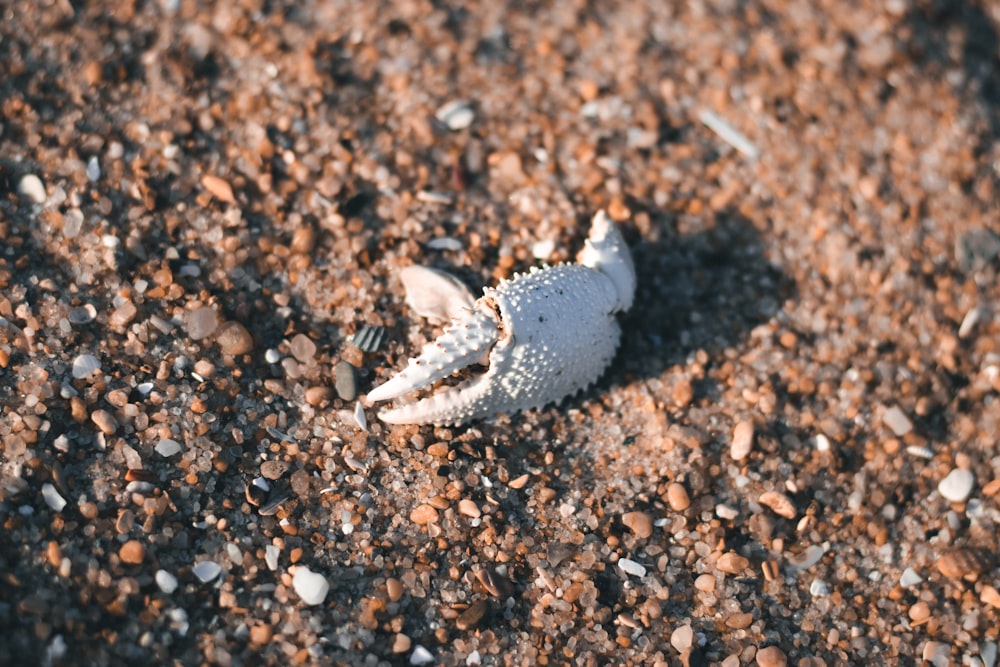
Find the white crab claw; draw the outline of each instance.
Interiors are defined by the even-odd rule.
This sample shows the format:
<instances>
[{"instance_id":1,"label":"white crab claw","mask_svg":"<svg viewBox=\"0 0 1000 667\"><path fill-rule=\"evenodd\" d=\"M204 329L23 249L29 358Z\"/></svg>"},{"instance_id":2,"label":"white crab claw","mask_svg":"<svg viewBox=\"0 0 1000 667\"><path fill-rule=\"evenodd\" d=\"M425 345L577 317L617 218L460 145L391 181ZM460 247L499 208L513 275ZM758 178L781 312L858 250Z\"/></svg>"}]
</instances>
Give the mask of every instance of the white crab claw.
<instances>
[{"instance_id":1,"label":"white crab claw","mask_svg":"<svg viewBox=\"0 0 1000 667\"><path fill-rule=\"evenodd\" d=\"M616 315L631 306L637 281L630 253L613 221L602 211L595 216L589 237L577 263L534 269L483 291L484 295L470 307L463 286L446 274L428 269L410 268L404 281L408 302L415 313L431 317L458 316L437 340L425 346L419 358L411 359L406 369L368 394L368 403L389 400L428 386L488 356L488 370L458 385L416 402L380 412L378 417L388 423L406 424L413 423L456 424L504 412L537 408L577 392L597 379L613 358L621 335Z\"/></svg>"},{"instance_id":2,"label":"white crab claw","mask_svg":"<svg viewBox=\"0 0 1000 667\"><path fill-rule=\"evenodd\" d=\"M428 386L485 358L500 337L499 324L496 312L484 306L477 306L461 319L453 322L440 337L424 346L419 357L410 360L407 368L385 383L374 389L367 396L368 402L378 402L392 399Z\"/></svg>"}]
</instances>

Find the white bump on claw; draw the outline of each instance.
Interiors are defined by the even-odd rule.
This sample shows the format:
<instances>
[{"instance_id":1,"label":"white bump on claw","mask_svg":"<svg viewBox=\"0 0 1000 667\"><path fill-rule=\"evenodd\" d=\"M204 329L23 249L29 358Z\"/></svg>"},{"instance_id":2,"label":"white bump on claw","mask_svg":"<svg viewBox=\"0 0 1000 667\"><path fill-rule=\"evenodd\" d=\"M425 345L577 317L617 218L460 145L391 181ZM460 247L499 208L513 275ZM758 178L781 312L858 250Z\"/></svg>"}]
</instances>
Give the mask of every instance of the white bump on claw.
<instances>
[{"instance_id":1,"label":"white bump on claw","mask_svg":"<svg viewBox=\"0 0 1000 667\"><path fill-rule=\"evenodd\" d=\"M615 316L632 305L636 281L631 255L616 225L602 210L595 215L588 240L576 263L535 269L485 289L483 297L471 304L456 279L431 269L409 269L405 282L407 301L418 315L452 317L452 324L399 374L367 395L368 402L386 401L423 388L488 357L488 369L459 385L410 404L378 413L381 420L391 423L459 423L496 414L540 407L576 392L596 380L613 358L621 333ZM436 293L411 296L411 290ZM443 301L438 294L449 294Z\"/></svg>"}]
</instances>

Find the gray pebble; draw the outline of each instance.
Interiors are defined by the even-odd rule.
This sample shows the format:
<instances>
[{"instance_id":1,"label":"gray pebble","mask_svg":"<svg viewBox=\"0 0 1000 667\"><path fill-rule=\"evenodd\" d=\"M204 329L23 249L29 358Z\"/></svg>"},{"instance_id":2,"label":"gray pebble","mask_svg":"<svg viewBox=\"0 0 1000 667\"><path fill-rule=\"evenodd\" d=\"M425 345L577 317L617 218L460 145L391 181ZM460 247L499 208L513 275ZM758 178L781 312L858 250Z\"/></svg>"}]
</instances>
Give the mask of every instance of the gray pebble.
<instances>
[{"instance_id":1,"label":"gray pebble","mask_svg":"<svg viewBox=\"0 0 1000 667\"><path fill-rule=\"evenodd\" d=\"M335 367L335 388L338 395L342 400L351 401L355 399L357 395L357 373L355 367L347 361L339 361Z\"/></svg>"}]
</instances>

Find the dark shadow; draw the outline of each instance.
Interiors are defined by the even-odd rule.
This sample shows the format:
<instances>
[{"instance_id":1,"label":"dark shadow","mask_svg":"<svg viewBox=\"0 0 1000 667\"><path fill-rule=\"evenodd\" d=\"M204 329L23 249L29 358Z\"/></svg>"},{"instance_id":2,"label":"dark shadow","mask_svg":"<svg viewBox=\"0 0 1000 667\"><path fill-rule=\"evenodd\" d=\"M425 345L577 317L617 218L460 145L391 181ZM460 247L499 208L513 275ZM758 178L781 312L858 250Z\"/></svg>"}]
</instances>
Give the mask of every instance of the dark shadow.
<instances>
[{"instance_id":1,"label":"dark shadow","mask_svg":"<svg viewBox=\"0 0 1000 667\"><path fill-rule=\"evenodd\" d=\"M693 353L703 349L713 358L723 349L739 344L753 328L769 320L780 308L782 302L795 296L795 285L766 256L765 244L751 222L734 211L721 211L712 219L684 223L698 226L697 231L677 234L675 221L668 215L651 214L652 224L648 238L632 246L638 281L635 304L622 322L623 336L621 349L608 374L610 381L617 384L658 377L669 367L687 363Z\"/></svg>"}]
</instances>

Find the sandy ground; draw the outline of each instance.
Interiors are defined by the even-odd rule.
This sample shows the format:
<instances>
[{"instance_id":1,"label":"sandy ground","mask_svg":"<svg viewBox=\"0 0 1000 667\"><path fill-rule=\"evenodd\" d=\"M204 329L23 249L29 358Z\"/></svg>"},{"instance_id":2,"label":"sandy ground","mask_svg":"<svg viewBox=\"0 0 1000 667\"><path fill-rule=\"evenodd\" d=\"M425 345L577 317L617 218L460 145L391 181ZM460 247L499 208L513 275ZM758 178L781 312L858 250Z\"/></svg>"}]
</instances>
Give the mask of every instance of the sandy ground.
<instances>
[{"instance_id":1,"label":"sandy ground","mask_svg":"<svg viewBox=\"0 0 1000 667\"><path fill-rule=\"evenodd\" d=\"M1000 521L1000 221L1000 6L985 2L530 2L87 2L11 0L0 9L0 664L367 665L723 665L996 664L1000 616L997 528ZM616 360L595 386L547 408L452 428L383 425L369 409L367 432L354 421L355 397L394 373L435 332L406 308L397 270L413 263L451 270L476 290L535 265L572 260L600 207L620 222L635 259L639 285ZM351 336L384 331L386 343L365 353Z\"/></svg>"}]
</instances>

